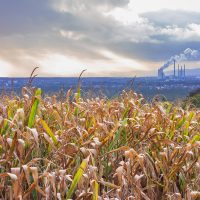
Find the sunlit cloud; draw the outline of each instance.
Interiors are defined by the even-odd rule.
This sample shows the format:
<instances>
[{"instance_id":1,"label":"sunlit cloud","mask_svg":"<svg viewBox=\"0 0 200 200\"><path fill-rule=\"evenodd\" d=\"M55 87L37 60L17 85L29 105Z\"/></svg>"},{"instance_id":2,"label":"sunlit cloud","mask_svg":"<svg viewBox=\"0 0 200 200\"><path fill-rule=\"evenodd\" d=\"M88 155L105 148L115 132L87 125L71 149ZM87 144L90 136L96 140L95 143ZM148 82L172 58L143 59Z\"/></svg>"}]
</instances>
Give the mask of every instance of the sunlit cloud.
<instances>
[{"instance_id":1,"label":"sunlit cloud","mask_svg":"<svg viewBox=\"0 0 200 200\"><path fill-rule=\"evenodd\" d=\"M0 76L8 77L12 72L13 68L13 66L9 63L0 59Z\"/></svg>"},{"instance_id":2,"label":"sunlit cloud","mask_svg":"<svg viewBox=\"0 0 200 200\"><path fill-rule=\"evenodd\" d=\"M78 0L74 1L68 0L38 0L37 3L33 0L21 0L14 2L9 0L2 2L0 9L0 39L1 47L0 52L1 64L0 62L2 76L28 76L34 66L40 66L39 72L40 76L77 76L81 70L87 68L87 76L130 76L134 74L140 75L146 72L154 72L171 56L177 54L187 48L196 49L200 47L200 13L195 5L195 0L188 1L170 0L165 2L158 0L149 1L143 0L138 1L132 0L104 0L100 1L94 0ZM194 63L189 67L196 67L199 63Z\"/></svg>"}]
</instances>

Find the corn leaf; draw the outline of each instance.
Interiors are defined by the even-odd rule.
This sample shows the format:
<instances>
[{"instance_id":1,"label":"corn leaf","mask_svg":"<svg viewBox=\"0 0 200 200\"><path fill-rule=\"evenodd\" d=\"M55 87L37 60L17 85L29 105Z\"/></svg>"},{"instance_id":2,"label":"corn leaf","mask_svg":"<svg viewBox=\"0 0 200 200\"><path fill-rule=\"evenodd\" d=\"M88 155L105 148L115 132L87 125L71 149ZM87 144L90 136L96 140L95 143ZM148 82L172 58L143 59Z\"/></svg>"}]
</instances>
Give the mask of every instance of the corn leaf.
<instances>
[{"instance_id":1,"label":"corn leaf","mask_svg":"<svg viewBox=\"0 0 200 200\"><path fill-rule=\"evenodd\" d=\"M58 145L58 142L54 134L47 124L44 120L41 120L41 123L44 129L52 139L55 145Z\"/></svg>"},{"instance_id":2,"label":"corn leaf","mask_svg":"<svg viewBox=\"0 0 200 200\"><path fill-rule=\"evenodd\" d=\"M200 141L200 135L195 135L192 139L191 143L196 143L194 142Z\"/></svg>"},{"instance_id":3,"label":"corn leaf","mask_svg":"<svg viewBox=\"0 0 200 200\"><path fill-rule=\"evenodd\" d=\"M83 174L87 166L87 161L88 160L84 159L81 164L76 174L75 175L75 176L69 190L68 190L66 199L71 199L75 189Z\"/></svg>"},{"instance_id":4,"label":"corn leaf","mask_svg":"<svg viewBox=\"0 0 200 200\"><path fill-rule=\"evenodd\" d=\"M42 93L42 90L39 88L38 88L35 93L35 95L36 97L31 109L30 116L29 114L28 127L31 128L32 128L35 122L35 118L37 113L38 106L40 101L39 102L38 95L39 97Z\"/></svg>"},{"instance_id":5,"label":"corn leaf","mask_svg":"<svg viewBox=\"0 0 200 200\"><path fill-rule=\"evenodd\" d=\"M4 120L2 129L1 130L1 135L5 135L8 129L9 129L9 125L7 120Z\"/></svg>"},{"instance_id":6,"label":"corn leaf","mask_svg":"<svg viewBox=\"0 0 200 200\"><path fill-rule=\"evenodd\" d=\"M93 192L93 198L91 199L95 200L98 200L98 195L99 185L97 181L95 179L93 183L93 189L94 187Z\"/></svg>"},{"instance_id":7,"label":"corn leaf","mask_svg":"<svg viewBox=\"0 0 200 200\"><path fill-rule=\"evenodd\" d=\"M182 127L186 120L186 118L185 117L181 118L178 122L178 123L176 127L178 129Z\"/></svg>"}]
</instances>

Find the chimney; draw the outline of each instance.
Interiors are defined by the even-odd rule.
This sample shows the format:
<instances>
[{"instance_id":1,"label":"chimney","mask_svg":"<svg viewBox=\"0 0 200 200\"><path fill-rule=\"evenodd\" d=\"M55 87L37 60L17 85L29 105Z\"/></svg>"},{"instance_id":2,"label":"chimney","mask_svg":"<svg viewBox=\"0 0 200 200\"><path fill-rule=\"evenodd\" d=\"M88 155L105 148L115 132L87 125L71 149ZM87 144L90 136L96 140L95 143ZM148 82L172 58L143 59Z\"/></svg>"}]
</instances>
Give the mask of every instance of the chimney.
<instances>
[{"instance_id":1,"label":"chimney","mask_svg":"<svg viewBox=\"0 0 200 200\"><path fill-rule=\"evenodd\" d=\"M162 69L160 67L158 70L158 78L161 79L162 77Z\"/></svg>"},{"instance_id":2,"label":"chimney","mask_svg":"<svg viewBox=\"0 0 200 200\"><path fill-rule=\"evenodd\" d=\"M181 65L181 79L183 76L183 67Z\"/></svg>"},{"instance_id":3,"label":"chimney","mask_svg":"<svg viewBox=\"0 0 200 200\"><path fill-rule=\"evenodd\" d=\"M184 63L184 79L186 76L186 68Z\"/></svg>"},{"instance_id":4,"label":"chimney","mask_svg":"<svg viewBox=\"0 0 200 200\"><path fill-rule=\"evenodd\" d=\"M174 79L176 76L176 62L174 58Z\"/></svg>"},{"instance_id":5,"label":"chimney","mask_svg":"<svg viewBox=\"0 0 200 200\"><path fill-rule=\"evenodd\" d=\"M180 76L180 72L179 63L178 66L178 79Z\"/></svg>"}]
</instances>

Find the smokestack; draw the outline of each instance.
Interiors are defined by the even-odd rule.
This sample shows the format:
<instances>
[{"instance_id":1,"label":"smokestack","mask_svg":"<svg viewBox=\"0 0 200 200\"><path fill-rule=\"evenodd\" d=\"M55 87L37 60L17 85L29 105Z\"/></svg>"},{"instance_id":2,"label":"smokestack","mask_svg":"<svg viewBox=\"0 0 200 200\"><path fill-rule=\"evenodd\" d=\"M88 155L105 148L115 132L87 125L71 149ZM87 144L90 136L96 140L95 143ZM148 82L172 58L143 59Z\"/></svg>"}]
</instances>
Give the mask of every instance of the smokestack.
<instances>
[{"instance_id":1,"label":"smokestack","mask_svg":"<svg viewBox=\"0 0 200 200\"><path fill-rule=\"evenodd\" d=\"M174 58L174 77L176 77L176 62Z\"/></svg>"},{"instance_id":2,"label":"smokestack","mask_svg":"<svg viewBox=\"0 0 200 200\"><path fill-rule=\"evenodd\" d=\"M200 59L200 50L197 50L188 48L186 49L178 55L175 55L171 57L165 62L161 68L163 69L163 70L167 68L172 64L174 63L174 60L176 60L176 62L187 61L185 60L190 61L199 61Z\"/></svg>"},{"instance_id":3,"label":"smokestack","mask_svg":"<svg viewBox=\"0 0 200 200\"><path fill-rule=\"evenodd\" d=\"M181 79L183 76L183 67L181 65Z\"/></svg>"},{"instance_id":4,"label":"smokestack","mask_svg":"<svg viewBox=\"0 0 200 200\"><path fill-rule=\"evenodd\" d=\"M179 63L178 66L178 79L180 76L180 72Z\"/></svg>"},{"instance_id":5,"label":"smokestack","mask_svg":"<svg viewBox=\"0 0 200 200\"><path fill-rule=\"evenodd\" d=\"M159 68L158 71L158 78L161 79L162 77L162 69Z\"/></svg>"},{"instance_id":6,"label":"smokestack","mask_svg":"<svg viewBox=\"0 0 200 200\"><path fill-rule=\"evenodd\" d=\"M184 79L186 76L186 68L184 63Z\"/></svg>"},{"instance_id":7,"label":"smokestack","mask_svg":"<svg viewBox=\"0 0 200 200\"><path fill-rule=\"evenodd\" d=\"M161 68L159 68L158 71L158 78L160 79L164 79L165 74L164 73L163 69Z\"/></svg>"}]
</instances>

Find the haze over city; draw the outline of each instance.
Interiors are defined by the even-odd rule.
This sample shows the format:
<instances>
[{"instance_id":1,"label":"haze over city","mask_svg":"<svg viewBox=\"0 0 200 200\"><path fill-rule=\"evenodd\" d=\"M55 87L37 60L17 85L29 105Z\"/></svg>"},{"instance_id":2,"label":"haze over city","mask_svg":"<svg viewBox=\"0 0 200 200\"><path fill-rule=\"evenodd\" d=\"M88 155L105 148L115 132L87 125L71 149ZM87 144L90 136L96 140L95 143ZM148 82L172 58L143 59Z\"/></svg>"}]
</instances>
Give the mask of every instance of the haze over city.
<instances>
[{"instance_id":1,"label":"haze over city","mask_svg":"<svg viewBox=\"0 0 200 200\"><path fill-rule=\"evenodd\" d=\"M186 49L199 50L200 40L200 14L197 0L184 1L180 0L154 0L148 1L142 0L138 1L134 0L78 0L74 1L68 0L21 0L17 1L3 0L0 6L0 42L1 46L0 53L0 76L29 76L32 69L36 66L41 67L38 71L40 76L77 76L83 69L87 69L86 76L148 76L157 74L157 69L163 65L171 56L178 55ZM199 59L185 61L187 68L198 68L200 65Z\"/></svg>"}]
</instances>

